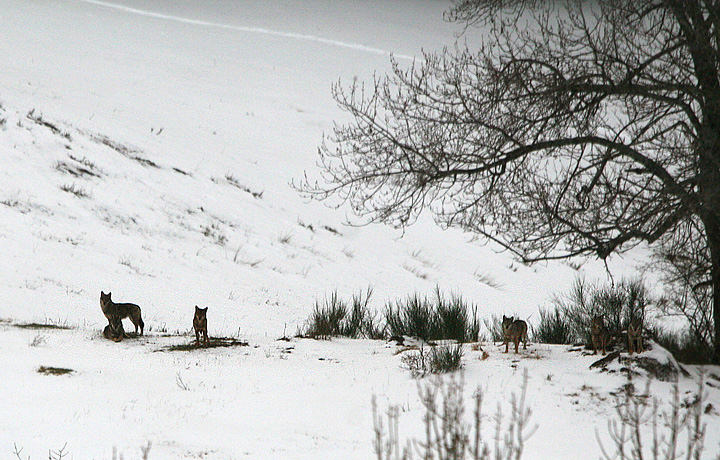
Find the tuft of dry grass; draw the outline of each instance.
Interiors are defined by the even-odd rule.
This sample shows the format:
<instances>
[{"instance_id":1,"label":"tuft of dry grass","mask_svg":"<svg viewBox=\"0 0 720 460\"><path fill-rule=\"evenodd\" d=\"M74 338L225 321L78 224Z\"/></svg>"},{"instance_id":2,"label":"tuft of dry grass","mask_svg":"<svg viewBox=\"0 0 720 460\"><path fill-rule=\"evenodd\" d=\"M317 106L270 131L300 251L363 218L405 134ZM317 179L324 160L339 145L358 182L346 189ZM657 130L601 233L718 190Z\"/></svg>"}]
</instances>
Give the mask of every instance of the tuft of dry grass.
<instances>
[{"instance_id":1,"label":"tuft of dry grass","mask_svg":"<svg viewBox=\"0 0 720 460\"><path fill-rule=\"evenodd\" d=\"M66 192L71 193L79 198L87 198L91 196L84 188L80 187L73 183L74 184L65 184L58 186L61 190Z\"/></svg>"},{"instance_id":2,"label":"tuft of dry grass","mask_svg":"<svg viewBox=\"0 0 720 460\"><path fill-rule=\"evenodd\" d=\"M174 345L163 348L157 351L193 351L198 349L209 348L234 347L241 346L239 347L249 346L248 342L233 338L223 337L209 337L209 345L199 345L193 340L192 342L185 344Z\"/></svg>"},{"instance_id":3,"label":"tuft of dry grass","mask_svg":"<svg viewBox=\"0 0 720 460\"><path fill-rule=\"evenodd\" d=\"M48 323L23 323L21 324L15 324L15 328L16 327L23 329L37 330L41 329L60 330L69 330L73 328L65 325L61 325Z\"/></svg>"},{"instance_id":4,"label":"tuft of dry grass","mask_svg":"<svg viewBox=\"0 0 720 460\"><path fill-rule=\"evenodd\" d=\"M74 372L72 369L56 367L44 366L40 366L37 370L37 372L42 374L49 375L64 375L69 374Z\"/></svg>"}]
</instances>

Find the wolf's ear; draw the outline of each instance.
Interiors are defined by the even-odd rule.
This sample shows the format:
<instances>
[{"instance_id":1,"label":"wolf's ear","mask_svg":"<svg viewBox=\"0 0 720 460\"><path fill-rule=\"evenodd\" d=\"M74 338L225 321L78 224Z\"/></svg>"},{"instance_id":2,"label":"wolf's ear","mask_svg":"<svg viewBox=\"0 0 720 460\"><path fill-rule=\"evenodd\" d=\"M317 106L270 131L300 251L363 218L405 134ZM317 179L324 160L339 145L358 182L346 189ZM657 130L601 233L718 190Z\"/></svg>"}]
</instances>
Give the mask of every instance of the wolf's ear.
<instances>
[{"instance_id":1,"label":"wolf's ear","mask_svg":"<svg viewBox=\"0 0 720 460\"><path fill-rule=\"evenodd\" d=\"M514 321L514 316L512 316L507 319L510 321Z\"/></svg>"},{"instance_id":2,"label":"wolf's ear","mask_svg":"<svg viewBox=\"0 0 720 460\"><path fill-rule=\"evenodd\" d=\"M206 312L208 309L208 307L203 308L205 309L199 309Z\"/></svg>"}]
</instances>

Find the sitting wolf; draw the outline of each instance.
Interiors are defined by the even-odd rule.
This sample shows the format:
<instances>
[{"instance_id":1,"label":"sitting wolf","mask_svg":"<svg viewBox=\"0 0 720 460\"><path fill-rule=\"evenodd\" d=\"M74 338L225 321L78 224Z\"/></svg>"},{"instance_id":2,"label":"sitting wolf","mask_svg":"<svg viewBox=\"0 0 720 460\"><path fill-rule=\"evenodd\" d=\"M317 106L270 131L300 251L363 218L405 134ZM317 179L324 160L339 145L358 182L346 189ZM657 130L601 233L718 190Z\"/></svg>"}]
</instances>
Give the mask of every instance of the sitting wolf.
<instances>
[{"instance_id":1,"label":"sitting wolf","mask_svg":"<svg viewBox=\"0 0 720 460\"><path fill-rule=\"evenodd\" d=\"M117 342L121 341L125 337L125 333L121 319L117 316L108 316L109 324L104 328L103 333L104 337L110 340Z\"/></svg>"}]
</instances>

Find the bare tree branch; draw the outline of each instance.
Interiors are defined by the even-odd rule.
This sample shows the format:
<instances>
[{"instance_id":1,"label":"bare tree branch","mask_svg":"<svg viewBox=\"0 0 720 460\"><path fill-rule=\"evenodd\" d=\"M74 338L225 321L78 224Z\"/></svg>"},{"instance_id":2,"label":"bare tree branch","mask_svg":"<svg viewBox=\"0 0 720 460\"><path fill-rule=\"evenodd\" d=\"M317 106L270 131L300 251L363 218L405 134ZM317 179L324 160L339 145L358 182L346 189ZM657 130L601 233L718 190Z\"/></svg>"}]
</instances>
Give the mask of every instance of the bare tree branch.
<instances>
[{"instance_id":1,"label":"bare tree branch","mask_svg":"<svg viewBox=\"0 0 720 460\"><path fill-rule=\"evenodd\" d=\"M339 205L346 203L367 222L380 222L400 227L412 224L422 210L431 209L439 225L459 227L483 235L524 260L534 261L594 254L601 258L630 249L641 242L662 244L692 221L709 257L707 277L696 284L712 279L715 336L720 330L720 29L719 0L608 0L603 2L519 0L457 0L445 18L462 23L465 33L482 33L481 43L475 50L459 44L438 53L425 53L424 59L406 68L392 61L392 73L366 84L335 85L333 96L352 121L337 126L319 149L320 181L295 184L303 194ZM715 341L716 360L720 363L720 342Z\"/></svg>"}]
</instances>

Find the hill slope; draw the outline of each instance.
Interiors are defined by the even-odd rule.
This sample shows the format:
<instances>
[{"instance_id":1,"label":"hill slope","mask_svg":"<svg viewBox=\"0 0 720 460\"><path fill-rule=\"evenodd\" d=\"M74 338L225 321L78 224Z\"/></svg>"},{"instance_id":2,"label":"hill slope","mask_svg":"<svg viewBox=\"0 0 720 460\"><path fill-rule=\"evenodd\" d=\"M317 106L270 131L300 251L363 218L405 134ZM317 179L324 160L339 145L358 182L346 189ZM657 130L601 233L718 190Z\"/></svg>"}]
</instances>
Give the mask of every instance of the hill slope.
<instances>
[{"instance_id":1,"label":"hill slope","mask_svg":"<svg viewBox=\"0 0 720 460\"><path fill-rule=\"evenodd\" d=\"M145 306L150 322L184 329L193 304L211 305L230 330L264 331L296 326L305 317L314 299L335 288L345 295L372 285L379 305L391 297L440 287L460 291L489 312L511 311L527 318L557 289L567 285L579 274L561 263L527 268L458 231L440 231L427 217L404 233L377 226L356 228L344 226L345 213L304 201L288 184L306 171L313 176L316 147L335 120L343 119L330 97L329 84L339 78L365 78L388 67L387 49L405 58L419 54L420 47L437 48L453 39L453 27L441 21L444 4L432 2L310 2L304 5L215 2L199 7L193 2L110 2L24 3L4 0L1 36L15 46L0 49L0 59L11 64L0 77L3 126L0 137L2 238L11 250L3 254L4 295L12 306L5 316L28 319L45 316L77 323L102 321L97 304L100 290L113 291L116 299L131 299ZM582 273L604 277L603 267L589 263ZM623 261L611 266L619 275L633 265Z\"/></svg>"},{"instance_id":2,"label":"hill slope","mask_svg":"<svg viewBox=\"0 0 720 460\"><path fill-rule=\"evenodd\" d=\"M0 74L0 283L0 362L5 374L0 390L11 403L0 406L0 452L10 455L14 442L33 460L67 442L75 458L112 458L112 445L136 459L140 445L152 440L154 458L368 458L372 455L370 397L378 393L384 402L400 404L411 418L421 411L414 383L389 344L367 341L274 341L302 326L316 299L335 289L344 297L370 286L375 290L371 307L381 309L386 301L415 292L456 291L479 306L479 315L514 314L532 320L554 292L567 288L576 276L604 277L606 267L589 261L579 271L559 262L527 267L456 230L440 231L427 215L404 233L380 226L346 227L346 211L306 202L287 184L314 169L316 146L342 116L330 97L330 83L387 71L389 51L406 64L424 48L435 49L454 41L454 26L441 22L445 1L240 1L86 0L30 2L0 1L0 57L6 68ZM554 445L553 458L576 458L579 449L597 457L594 429L613 413L611 394L627 381L619 375L602 377L586 368L594 359L559 347L533 346L519 361L487 343L490 359L482 362L478 351L466 350L468 394L479 384L487 389L489 408L517 390L524 367L531 372L529 388L540 426L528 458L545 458L546 446ZM105 321L98 303L100 290L113 292L113 300L141 304L148 337L116 344L100 338ZM194 305L207 306L211 336L236 336L250 346L189 352L168 352L164 347L186 343ZM610 261L615 276L633 272L637 264L630 258ZM559 434L573 431L584 441L574 450L559 442ZM15 327L28 322L67 326L69 330L28 330ZM67 367L75 371L64 376L38 374L39 366ZM660 383L659 395L666 396L670 385Z\"/></svg>"}]
</instances>

